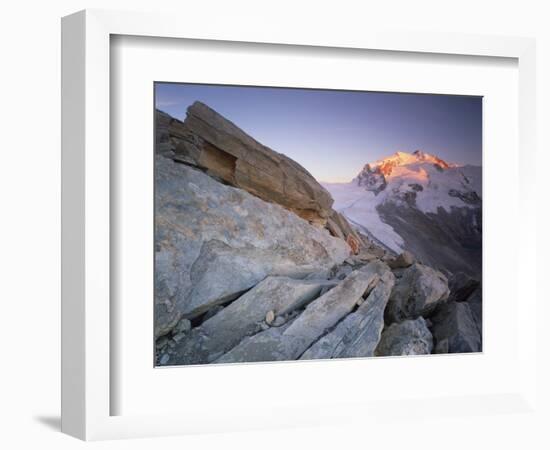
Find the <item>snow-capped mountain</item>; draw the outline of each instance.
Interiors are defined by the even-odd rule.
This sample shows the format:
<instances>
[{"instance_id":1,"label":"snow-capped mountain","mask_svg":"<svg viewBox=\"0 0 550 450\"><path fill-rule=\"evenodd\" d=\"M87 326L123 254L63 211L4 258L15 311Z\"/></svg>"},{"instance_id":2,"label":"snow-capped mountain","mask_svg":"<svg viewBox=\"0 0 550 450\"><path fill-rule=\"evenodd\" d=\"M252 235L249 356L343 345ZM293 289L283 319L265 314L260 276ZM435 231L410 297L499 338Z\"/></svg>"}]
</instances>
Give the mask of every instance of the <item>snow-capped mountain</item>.
<instances>
[{"instance_id":1,"label":"snow-capped mountain","mask_svg":"<svg viewBox=\"0 0 550 450\"><path fill-rule=\"evenodd\" d=\"M412 153L399 152L375 162L367 164L350 183L322 183L335 199L334 208L345 215L358 229L397 254L407 248L428 263L452 272L459 270L477 274L481 269L481 224L482 172L479 166L462 166L444 161L436 156L418 150Z\"/></svg>"}]
</instances>

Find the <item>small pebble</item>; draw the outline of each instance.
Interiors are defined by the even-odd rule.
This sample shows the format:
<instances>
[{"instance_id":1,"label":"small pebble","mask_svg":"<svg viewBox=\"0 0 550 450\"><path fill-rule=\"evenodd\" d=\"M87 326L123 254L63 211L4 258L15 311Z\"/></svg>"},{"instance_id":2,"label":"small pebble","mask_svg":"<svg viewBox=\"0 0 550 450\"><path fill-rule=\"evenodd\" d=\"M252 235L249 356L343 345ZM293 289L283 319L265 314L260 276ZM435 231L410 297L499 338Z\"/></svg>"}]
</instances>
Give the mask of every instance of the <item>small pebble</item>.
<instances>
[{"instance_id":1,"label":"small pebble","mask_svg":"<svg viewBox=\"0 0 550 450\"><path fill-rule=\"evenodd\" d=\"M176 326L176 334L184 332L189 332L187 331L191 330L191 323L189 319L182 319Z\"/></svg>"},{"instance_id":2,"label":"small pebble","mask_svg":"<svg viewBox=\"0 0 550 450\"><path fill-rule=\"evenodd\" d=\"M162 355L160 359L160 364L163 365L167 364L170 358L170 356L166 353Z\"/></svg>"},{"instance_id":3,"label":"small pebble","mask_svg":"<svg viewBox=\"0 0 550 450\"><path fill-rule=\"evenodd\" d=\"M275 312L272 310L271 310L266 314L265 321L267 325L271 325L275 319Z\"/></svg>"}]
</instances>

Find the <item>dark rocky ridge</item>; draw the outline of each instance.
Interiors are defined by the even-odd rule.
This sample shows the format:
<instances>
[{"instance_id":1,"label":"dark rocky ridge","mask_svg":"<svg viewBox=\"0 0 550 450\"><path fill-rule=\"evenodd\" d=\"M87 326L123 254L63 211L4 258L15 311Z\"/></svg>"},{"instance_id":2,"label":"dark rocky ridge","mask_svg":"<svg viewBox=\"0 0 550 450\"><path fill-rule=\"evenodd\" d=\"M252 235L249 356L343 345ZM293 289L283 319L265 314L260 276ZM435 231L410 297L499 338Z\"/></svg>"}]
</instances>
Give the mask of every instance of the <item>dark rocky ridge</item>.
<instances>
[{"instance_id":1,"label":"dark rocky ridge","mask_svg":"<svg viewBox=\"0 0 550 450\"><path fill-rule=\"evenodd\" d=\"M437 214L423 212L413 206L397 205L389 201L376 207L383 221L390 225L405 240L405 248L413 253L423 262L447 273L464 272L480 280L482 267L482 212L480 208L452 208L450 212L440 207Z\"/></svg>"}]
</instances>

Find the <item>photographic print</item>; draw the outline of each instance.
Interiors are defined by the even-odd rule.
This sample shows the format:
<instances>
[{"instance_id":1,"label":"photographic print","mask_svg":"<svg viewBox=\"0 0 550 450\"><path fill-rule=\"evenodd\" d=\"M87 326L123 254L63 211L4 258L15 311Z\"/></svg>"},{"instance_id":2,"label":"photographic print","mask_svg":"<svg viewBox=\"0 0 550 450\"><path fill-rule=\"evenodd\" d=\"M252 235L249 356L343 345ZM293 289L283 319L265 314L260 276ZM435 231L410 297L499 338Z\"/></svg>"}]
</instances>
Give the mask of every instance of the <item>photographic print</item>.
<instances>
[{"instance_id":1,"label":"photographic print","mask_svg":"<svg viewBox=\"0 0 550 450\"><path fill-rule=\"evenodd\" d=\"M156 82L155 87L155 199L155 300L155 366L173 366L482 352L482 97L473 96L238 86Z\"/></svg>"}]
</instances>

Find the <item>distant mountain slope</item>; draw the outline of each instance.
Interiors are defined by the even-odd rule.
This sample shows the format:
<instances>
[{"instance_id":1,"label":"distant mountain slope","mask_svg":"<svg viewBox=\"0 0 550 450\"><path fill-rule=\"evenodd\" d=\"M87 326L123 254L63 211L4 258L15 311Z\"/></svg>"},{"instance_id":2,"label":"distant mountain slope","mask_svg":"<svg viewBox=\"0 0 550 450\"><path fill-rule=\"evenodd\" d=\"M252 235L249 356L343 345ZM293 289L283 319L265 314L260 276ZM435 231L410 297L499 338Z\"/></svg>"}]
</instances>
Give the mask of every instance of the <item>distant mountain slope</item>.
<instances>
[{"instance_id":1,"label":"distant mountain slope","mask_svg":"<svg viewBox=\"0 0 550 450\"><path fill-rule=\"evenodd\" d=\"M335 199L334 207L361 230L397 254L405 249L412 252L425 262L448 272L463 271L479 278L481 272L482 182L481 166L460 166L449 163L438 157L421 151L411 153L399 152L376 162L367 164L350 183L322 183Z\"/></svg>"}]
</instances>

